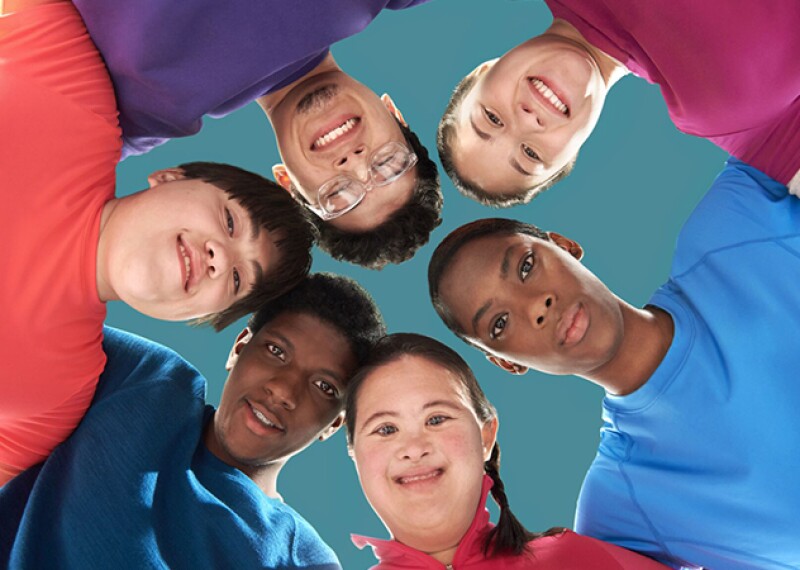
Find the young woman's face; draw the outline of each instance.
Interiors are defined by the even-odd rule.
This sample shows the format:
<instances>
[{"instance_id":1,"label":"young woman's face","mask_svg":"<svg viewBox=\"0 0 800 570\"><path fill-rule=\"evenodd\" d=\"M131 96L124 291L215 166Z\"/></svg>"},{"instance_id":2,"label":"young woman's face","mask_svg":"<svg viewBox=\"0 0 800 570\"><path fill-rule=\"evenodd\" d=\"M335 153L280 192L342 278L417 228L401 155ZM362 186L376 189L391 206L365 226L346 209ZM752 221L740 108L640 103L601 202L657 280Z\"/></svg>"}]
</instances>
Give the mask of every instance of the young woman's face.
<instances>
[{"instance_id":1,"label":"young woman's face","mask_svg":"<svg viewBox=\"0 0 800 570\"><path fill-rule=\"evenodd\" d=\"M432 553L454 548L470 526L480 500L484 463L489 457L496 437L497 421L492 420L483 424L475 414L464 386L456 376L442 366L423 357L408 355L378 368L365 379L358 394L356 423L353 438L353 454L363 490L369 502L395 539L421 551Z\"/></svg>"}]
</instances>

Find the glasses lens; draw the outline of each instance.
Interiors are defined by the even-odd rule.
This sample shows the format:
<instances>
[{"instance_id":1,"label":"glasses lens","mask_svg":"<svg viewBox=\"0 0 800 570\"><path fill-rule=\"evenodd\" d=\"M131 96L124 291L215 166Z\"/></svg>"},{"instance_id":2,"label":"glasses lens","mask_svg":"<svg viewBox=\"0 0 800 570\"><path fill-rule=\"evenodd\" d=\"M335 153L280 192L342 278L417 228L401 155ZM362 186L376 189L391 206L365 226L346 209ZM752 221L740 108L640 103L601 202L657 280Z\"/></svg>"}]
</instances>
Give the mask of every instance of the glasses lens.
<instances>
[{"instance_id":1,"label":"glasses lens","mask_svg":"<svg viewBox=\"0 0 800 570\"><path fill-rule=\"evenodd\" d=\"M342 177L331 181L325 184L320 190L319 195L320 207L326 212L330 214L336 214L347 210L357 203L364 194L364 187L359 183L351 179Z\"/></svg>"},{"instance_id":2,"label":"glasses lens","mask_svg":"<svg viewBox=\"0 0 800 570\"><path fill-rule=\"evenodd\" d=\"M413 165L412 154L403 146L396 143L389 143L376 151L372 158L371 169L373 177L374 183L378 185L386 184L395 180L404 174Z\"/></svg>"}]
</instances>

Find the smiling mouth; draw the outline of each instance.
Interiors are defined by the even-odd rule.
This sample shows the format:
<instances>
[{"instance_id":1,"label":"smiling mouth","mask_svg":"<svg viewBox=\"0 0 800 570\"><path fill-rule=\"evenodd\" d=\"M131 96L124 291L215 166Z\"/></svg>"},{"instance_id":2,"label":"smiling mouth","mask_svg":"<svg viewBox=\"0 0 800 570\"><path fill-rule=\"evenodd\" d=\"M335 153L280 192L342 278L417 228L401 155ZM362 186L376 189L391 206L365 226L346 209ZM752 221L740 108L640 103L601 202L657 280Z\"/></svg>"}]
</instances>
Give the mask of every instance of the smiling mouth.
<instances>
[{"instance_id":1,"label":"smiling mouth","mask_svg":"<svg viewBox=\"0 0 800 570\"><path fill-rule=\"evenodd\" d=\"M403 476L395 478L395 482L403 486L424 483L433 481L439 478L444 473L443 469L439 468L425 472L407 476Z\"/></svg>"},{"instance_id":2,"label":"smiling mouth","mask_svg":"<svg viewBox=\"0 0 800 570\"><path fill-rule=\"evenodd\" d=\"M541 79L537 77L532 77L528 79L530 84L554 110L565 116L569 117L569 108L555 92Z\"/></svg>"},{"instance_id":3,"label":"smiling mouth","mask_svg":"<svg viewBox=\"0 0 800 570\"><path fill-rule=\"evenodd\" d=\"M184 290L188 292L189 283L192 271L191 258L184 244L180 235L179 235L177 240L178 244L179 254L183 263L182 274L184 274L184 281L183 286Z\"/></svg>"},{"instance_id":4,"label":"smiling mouth","mask_svg":"<svg viewBox=\"0 0 800 570\"><path fill-rule=\"evenodd\" d=\"M332 128L317 138L311 145L311 150L319 150L332 143L344 135L351 132L362 120L358 117L351 117L340 124Z\"/></svg>"},{"instance_id":5,"label":"smiling mouth","mask_svg":"<svg viewBox=\"0 0 800 570\"><path fill-rule=\"evenodd\" d=\"M255 417L261 424L268 428L275 429L281 431L285 431L285 428L269 418L262 412L255 407L247 400L247 404Z\"/></svg>"}]
</instances>

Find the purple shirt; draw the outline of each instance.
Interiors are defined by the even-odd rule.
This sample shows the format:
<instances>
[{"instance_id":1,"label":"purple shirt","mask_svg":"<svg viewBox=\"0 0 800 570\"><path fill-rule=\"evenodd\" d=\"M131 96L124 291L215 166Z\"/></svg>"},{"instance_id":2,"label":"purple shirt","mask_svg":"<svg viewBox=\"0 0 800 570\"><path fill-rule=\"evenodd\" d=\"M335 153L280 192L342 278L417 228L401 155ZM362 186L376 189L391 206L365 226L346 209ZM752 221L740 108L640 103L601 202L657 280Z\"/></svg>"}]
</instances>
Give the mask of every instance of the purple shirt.
<instances>
[{"instance_id":1,"label":"purple shirt","mask_svg":"<svg viewBox=\"0 0 800 570\"><path fill-rule=\"evenodd\" d=\"M800 3L796 0L646 0L546 0L554 16L574 25L591 44L615 58L635 74L660 86L672 120L681 131L708 139L738 158L784 184L800 169L800 15Z\"/></svg>"},{"instance_id":2,"label":"purple shirt","mask_svg":"<svg viewBox=\"0 0 800 570\"><path fill-rule=\"evenodd\" d=\"M171 138L193 135L201 129L203 115L223 116L266 94L282 87L303 76L321 62L331 44L362 31L382 9L403 9L428 0L186 0L171 2L160 0L74 0L94 41L106 62L115 85L124 139L123 157L143 153Z\"/></svg>"}]
</instances>

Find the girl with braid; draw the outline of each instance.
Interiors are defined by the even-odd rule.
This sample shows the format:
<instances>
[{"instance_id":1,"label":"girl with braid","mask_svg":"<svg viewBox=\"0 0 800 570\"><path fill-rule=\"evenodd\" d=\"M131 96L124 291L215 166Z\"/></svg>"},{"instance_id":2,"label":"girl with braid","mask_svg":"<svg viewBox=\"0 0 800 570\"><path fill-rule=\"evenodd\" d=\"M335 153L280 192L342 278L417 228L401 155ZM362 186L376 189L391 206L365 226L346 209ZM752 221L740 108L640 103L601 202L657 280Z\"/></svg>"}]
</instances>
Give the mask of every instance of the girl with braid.
<instances>
[{"instance_id":1,"label":"girl with braid","mask_svg":"<svg viewBox=\"0 0 800 570\"><path fill-rule=\"evenodd\" d=\"M348 443L366 497L391 534L392 540L378 540L354 535L353 541L360 549L369 544L379 560L376 570L442 569L463 570L534 569L659 570L667 567L627 550L559 528L539 533L529 532L511 512L499 472L500 449L496 442L498 416L463 358L437 340L414 334L395 334L384 338L372 352L366 364L349 383L346 407ZM485 505L489 492L501 510L497 526L491 523Z\"/></svg>"}]
</instances>

